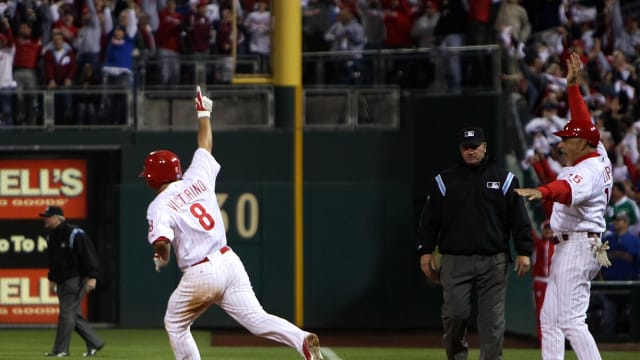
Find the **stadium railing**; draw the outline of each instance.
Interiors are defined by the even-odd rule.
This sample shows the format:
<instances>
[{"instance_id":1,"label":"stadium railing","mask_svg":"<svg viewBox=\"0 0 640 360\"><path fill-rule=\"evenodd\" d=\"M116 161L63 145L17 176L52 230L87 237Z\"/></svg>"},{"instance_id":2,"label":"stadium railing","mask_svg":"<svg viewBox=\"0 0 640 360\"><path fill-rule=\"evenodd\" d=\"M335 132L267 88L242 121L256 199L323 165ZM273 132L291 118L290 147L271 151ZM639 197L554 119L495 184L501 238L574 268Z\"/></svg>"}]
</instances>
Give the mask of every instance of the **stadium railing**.
<instances>
[{"instance_id":1,"label":"stadium railing","mask_svg":"<svg viewBox=\"0 0 640 360\"><path fill-rule=\"evenodd\" d=\"M241 84L230 84L232 79L219 79L221 68L228 70L229 56L181 56L180 61L180 78L177 84L163 84L159 82L161 62L159 58L150 58L138 63L134 77L134 85L129 88L103 85L77 86L66 88L49 89L43 86L35 88L3 90L1 94L12 94L14 126L2 126L0 129L50 129L76 127L107 128L120 128L134 130L190 130L195 128L193 123L185 120L185 111L190 110L194 86L204 84L208 93L216 102L218 126L221 130L248 127L269 129L276 127L274 119L274 91L271 83ZM400 121L400 99L410 93L437 94L451 94L452 79L450 69L452 59L460 59L460 73L459 86L462 93L492 92L499 93L503 90L499 78L502 54L499 45L481 46L387 50L366 50L355 52L324 52L303 54L304 124L308 129L335 128L398 128ZM234 74L255 74L261 68L263 59L250 55L240 55L235 60ZM24 110L20 105L26 95L36 99L27 122L17 122ZM93 111L82 118L77 106L79 101L88 101ZM65 112L59 108L65 104L60 98L71 96L72 104ZM317 111L318 107L332 111Z\"/></svg>"},{"instance_id":2,"label":"stadium railing","mask_svg":"<svg viewBox=\"0 0 640 360\"><path fill-rule=\"evenodd\" d=\"M630 281L605 281L595 280L591 282L591 296L589 309L587 313L587 322L591 331L596 339L602 341L612 341L619 342L640 341L640 280Z\"/></svg>"}]
</instances>

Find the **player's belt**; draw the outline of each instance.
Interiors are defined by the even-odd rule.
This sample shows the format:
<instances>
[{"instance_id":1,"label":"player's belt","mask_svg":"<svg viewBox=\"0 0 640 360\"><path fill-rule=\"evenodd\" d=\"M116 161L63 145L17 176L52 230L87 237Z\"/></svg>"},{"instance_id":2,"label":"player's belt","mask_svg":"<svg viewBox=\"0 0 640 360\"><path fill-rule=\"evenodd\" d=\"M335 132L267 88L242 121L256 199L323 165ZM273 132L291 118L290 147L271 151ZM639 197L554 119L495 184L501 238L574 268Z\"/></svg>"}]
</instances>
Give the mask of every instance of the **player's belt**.
<instances>
[{"instance_id":1,"label":"player's belt","mask_svg":"<svg viewBox=\"0 0 640 360\"><path fill-rule=\"evenodd\" d=\"M563 233L554 236L553 239L554 244L557 244L563 241L565 241L569 240L571 234L567 233ZM601 234L602 233L591 232L587 232L587 237L596 237L600 238Z\"/></svg>"},{"instance_id":2,"label":"player's belt","mask_svg":"<svg viewBox=\"0 0 640 360\"><path fill-rule=\"evenodd\" d=\"M191 265L191 267L205 263L210 261L208 257L205 257L205 258ZM226 246L224 246L219 250L221 254L223 254L230 250L230 247Z\"/></svg>"}]
</instances>

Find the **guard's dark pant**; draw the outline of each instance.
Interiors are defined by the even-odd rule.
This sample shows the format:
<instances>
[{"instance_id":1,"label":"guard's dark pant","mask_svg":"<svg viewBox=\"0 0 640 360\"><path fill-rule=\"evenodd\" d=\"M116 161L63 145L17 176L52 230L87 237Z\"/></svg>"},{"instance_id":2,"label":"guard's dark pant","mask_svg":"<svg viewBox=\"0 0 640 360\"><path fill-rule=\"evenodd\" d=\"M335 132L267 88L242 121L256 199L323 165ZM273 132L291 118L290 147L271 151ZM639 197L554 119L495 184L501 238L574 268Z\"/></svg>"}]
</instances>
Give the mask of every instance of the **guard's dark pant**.
<instances>
[{"instance_id":1,"label":"guard's dark pant","mask_svg":"<svg viewBox=\"0 0 640 360\"><path fill-rule=\"evenodd\" d=\"M472 255L468 256L443 254L442 259L440 280L443 287L443 300L442 315L444 331L443 343L449 360L466 360L468 356L468 345L466 339L467 326L471 312L471 296L473 290L477 297L477 327L480 340L480 360L491 360L502 359L502 353L505 324L504 315L507 278L507 265L508 259L506 254L502 253L492 256Z\"/></svg>"},{"instance_id":2,"label":"guard's dark pant","mask_svg":"<svg viewBox=\"0 0 640 360\"><path fill-rule=\"evenodd\" d=\"M100 348L104 343L91 328L88 322L81 314L81 300L85 293L86 278L74 277L57 284L57 293L59 300L59 307L60 309L57 329L53 352L57 353L64 352L69 353L69 347L73 330L77 331L79 335L83 338L88 348Z\"/></svg>"}]
</instances>

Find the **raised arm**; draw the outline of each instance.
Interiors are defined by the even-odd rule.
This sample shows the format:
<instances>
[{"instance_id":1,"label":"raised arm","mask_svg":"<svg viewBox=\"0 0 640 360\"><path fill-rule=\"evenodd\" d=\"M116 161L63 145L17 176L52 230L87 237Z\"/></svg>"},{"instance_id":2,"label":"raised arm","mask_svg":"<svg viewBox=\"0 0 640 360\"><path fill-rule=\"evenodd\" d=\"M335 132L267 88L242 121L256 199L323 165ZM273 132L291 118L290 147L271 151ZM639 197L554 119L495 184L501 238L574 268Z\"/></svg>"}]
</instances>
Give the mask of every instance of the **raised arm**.
<instances>
[{"instance_id":1,"label":"raised arm","mask_svg":"<svg viewBox=\"0 0 640 360\"><path fill-rule=\"evenodd\" d=\"M578 84L578 75L581 70L581 62L578 54L572 52L567 62L567 75L566 75L569 106L572 121L588 124L592 124L591 117L580 91Z\"/></svg>"},{"instance_id":2,"label":"raised arm","mask_svg":"<svg viewBox=\"0 0 640 360\"><path fill-rule=\"evenodd\" d=\"M205 96L203 96L200 87L198 85L195 101L195 106L197 113L199 124L197 139L198 147L205 149L211 153L212 148L212 130L210 122L210 118L213 105L212 100Z\"/></svg>"},{"instance_id":3,"label":"raised arm","mask_svg":"<svg viewBox=\"0 0 640 360\"><path fill-rule=\"evenodd\" d=\"M92 26L94 26L98 27L99 25L99 20L97 14L96 6L95 5L94 0L87 0L85 3L87 7L89 10Z\"/></svg>"}]
</instances>

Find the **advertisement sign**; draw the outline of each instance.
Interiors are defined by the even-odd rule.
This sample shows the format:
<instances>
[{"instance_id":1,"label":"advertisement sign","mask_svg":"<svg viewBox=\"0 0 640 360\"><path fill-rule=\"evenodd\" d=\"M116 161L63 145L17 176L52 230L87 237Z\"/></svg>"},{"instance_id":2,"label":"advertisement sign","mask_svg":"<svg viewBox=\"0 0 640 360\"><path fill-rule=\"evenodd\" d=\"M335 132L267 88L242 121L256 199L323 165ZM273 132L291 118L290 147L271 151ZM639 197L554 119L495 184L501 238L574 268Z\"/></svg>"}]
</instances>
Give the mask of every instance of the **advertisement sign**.
<instances>
[{"instance_id":1,"label":"advertisement sign","mask_svg":"<svg viewBox=\"0 0 640 360\"><path fill-rule=\"evenodd\" d=\"M47 278L48 269L0 269L0 319L2 319L2 323L23 324L32 323L55 323L59 312L57 295L49 292L49 282Z\"/></svg>"},{"instance_id":2,"label":"advertisement sign","mask_svg":"<svg viewBox=\"0 0 640 360\"><path fill-rule=\"evenodd\" d=\"M87 217L87 159L0 159L0 324L56 324L59 311L57 295L49 292L46 230L39 215L49 205L62 207L66 218L78 225ZM88 313L86 296L82 303L83 313Z\"/></svg>"},{"instance_id":3,"label":"advertisement sign","mask_svg":"<svg viewBox=\"0 0 640 360\"><path fill-rule=\"evenodd\" d=\"M78 159L47 159L8 160L0 160L0 219L31 219L38 218L38 213L42 211L46 206L51 205L62 207L65 213L65 217L72 219L86 219L86 160Z\"/></svg>"}]
</instances>

